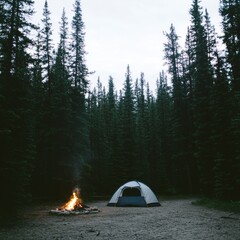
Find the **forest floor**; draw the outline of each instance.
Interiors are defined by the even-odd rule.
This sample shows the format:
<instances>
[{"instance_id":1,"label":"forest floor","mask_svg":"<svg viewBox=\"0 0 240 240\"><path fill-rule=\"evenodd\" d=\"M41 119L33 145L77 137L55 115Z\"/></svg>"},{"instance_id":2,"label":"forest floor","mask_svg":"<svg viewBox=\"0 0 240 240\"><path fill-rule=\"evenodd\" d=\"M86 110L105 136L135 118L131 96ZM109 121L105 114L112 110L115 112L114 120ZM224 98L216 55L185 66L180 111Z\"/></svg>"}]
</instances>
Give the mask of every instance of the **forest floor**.
<instances>
[{"instance_id":1,"label":"forest floor","mask_svg":"<svg viewBox=\"0 0 240 240\"><path fill-rule=\"evenodd\" d=\"M48 210L55 209L59 205L51 204L43 204L35 206L31 206L24 211L23 218L16 223L6 227L0 226L0 239L5 240L25 240L32 239L37 240L41 239L50 240L71 240L86 239L93 240L97 239L116 240L155 240L153 239L176 240L240 240L240 214L235 214L193 205L190 203L195 199L183 199L179 200L168 200L160 201L162 207L136 208L107 207L105 201L100 201L89 204L90 207L96 206L101 212L93 214L70 216L64 216L50 215Z\"/></svg>"}]
</instances>

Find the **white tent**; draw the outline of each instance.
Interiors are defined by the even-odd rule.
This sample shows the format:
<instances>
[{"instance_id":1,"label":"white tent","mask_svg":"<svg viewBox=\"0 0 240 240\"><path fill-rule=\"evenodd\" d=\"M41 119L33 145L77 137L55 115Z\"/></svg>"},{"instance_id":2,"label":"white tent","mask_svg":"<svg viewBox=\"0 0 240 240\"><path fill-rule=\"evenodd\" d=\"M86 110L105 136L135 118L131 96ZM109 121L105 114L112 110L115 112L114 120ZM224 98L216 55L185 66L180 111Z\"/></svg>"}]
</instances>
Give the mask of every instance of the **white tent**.
<instances>
[{"instance_id":1,"label":"white tent","mask_svg":"<svg viewBox=\"0 0 240 240\"><path fill-rule=\"evenodd\" d=\"M131 181L124 184L115 192L107 205L108 206L156 206L160 206L160 204L157 198L151 189L146 185L138 181Z\"/></svg>"}]
</instances>

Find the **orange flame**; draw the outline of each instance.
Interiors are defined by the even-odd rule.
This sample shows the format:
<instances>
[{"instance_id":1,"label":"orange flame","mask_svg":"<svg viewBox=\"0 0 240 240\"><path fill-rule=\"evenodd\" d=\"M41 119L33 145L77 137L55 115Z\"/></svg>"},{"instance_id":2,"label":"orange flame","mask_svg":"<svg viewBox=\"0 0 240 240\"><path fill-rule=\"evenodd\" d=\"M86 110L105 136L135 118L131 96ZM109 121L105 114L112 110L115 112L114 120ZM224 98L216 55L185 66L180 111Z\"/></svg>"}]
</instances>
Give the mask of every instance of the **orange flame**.
<instances>
[{"instance_id":1,"label":"orange flame","mask_svg":"<svg viewBox=\"0 0 240 240\"><path fill-rule=\"evenodd\" d=\"M68 211L75 210L77 208L82 208L82 201L80 197L79 198L80 192L80 190L79 189L75 189L73 192L73 193L70 199L64 206L59 209L61 209L70 210Z\"/></svg>"}]
</instances>

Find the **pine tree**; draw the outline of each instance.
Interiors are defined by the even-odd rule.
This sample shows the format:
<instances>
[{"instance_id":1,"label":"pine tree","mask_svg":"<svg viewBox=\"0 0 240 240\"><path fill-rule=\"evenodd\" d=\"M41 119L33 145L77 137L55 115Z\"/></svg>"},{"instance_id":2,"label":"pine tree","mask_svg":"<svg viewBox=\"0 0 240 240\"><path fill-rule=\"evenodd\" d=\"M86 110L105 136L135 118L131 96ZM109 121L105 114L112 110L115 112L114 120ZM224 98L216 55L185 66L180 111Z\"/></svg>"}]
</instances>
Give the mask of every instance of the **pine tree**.
<instances>
[{"instance_id":1,"label":"pine tree","mask_svg":"<svg viewBox=\"0 0 240 240\"><path fill-rule=\"evenodd\" d=\"M68 18L67 20L65 9L63 9L60 25L60 41L58 49L59 53L60 52L62 63L65 69L67 70L69 67L69 57L70 53L69 52L70 48L68 40Z\"/></svg>"},{"instance_id":2,"label":"pine tree","mask_svg":"<svg viewBox=\"0 0 240 240\"><path fill-rule=\"evenodd\" d=\"M88 151L89 147L88 134L89 136L88 127L88 120L86 112L86 105L85 96L88 90L88 82L87 77L89 73L87 67L85 63L84 34L84 24L82 18L82 16L80 0L76 0L74 6L74 15L72 21L71 45L70 54L70 78L73 86L71 91L72 113L72 125L73 147L72 157L74 162L76 171L75 178L75 182L81 182L81 172L85 172L81 168L82 163L87 165L89 153Z\"/></svg>"},{"instance_id":3,"label":"pine tree","mask_svg":"<svg viewBox=\"0 0 240 240\"><path fill-rule=\"evenodd\" d=\"M136 101L136 158L138 162L137 166L138 170L138 174L137 178L140 179L145 180L147 175L145 171L148 167L147 159L148 151L146 145L147 147L147 138L148 138L146 130L146 107L145 92L144 94L145 88L145 84L144 73L141 73L141 75L139 81L139 86L138 84L138 80L137 78L136 85L135 95Z\"/></svg>"},{"instance_id":4,"label":"pine tree","mask_svg":"<svg viewBox=\"0 0 240 240\"><path fill-rule=\"evenodd\" d=\"M163 72L161 72L158 79L157 84L157 96L155 105L156 111L154 108L154 104L150 109L150 117L151 121L150 128L149 156L150 174L151 182L157 190L158 185L162 190L160 191L171 193L175 192L173 180L174 176L172 169L172 149L171 145L172 141L172 126L171 122L172 104L172 100L170 94L170 88L167 84L167 78ZM151 103L148 97L148 105ZM161 186L158 184L161 183Z\"/></svg>"},{"instance_id":5,"label":"pine tree","mask_svg":"<svg viewBox=\"0 0 240 240\"><path fill-rule=\"evenodd\" d=\"M119 161L117 166L119 174L118 176L122 183L136 177L137 173L134 166L136 165L135 159L135 117L134 110L135 112L134 103L134 99L132 85L132 81L130 69L128 65L127 70L122 99L120 100L119 119L120 117L119 128L119 138L120 142L119 151Z\"/></svg>"},{"instance_id":6,"label":"pine tree","mask_svg":"<svg viewBox=\"0 0 240 240\"><path fill-rule=\"evenodd\" d=\"M142 170L144 173L144 181L150 185L156 192L160 188L163 190L165 186L164 176L162 173L166 170L160 163L166 160L161 157L162 149L160 148L159 139L159 135L158 116L156 100L151 93L149 88L149 84L147 84L146 95L145 105L146 105L144 112L145 118L144 122L145 122L144 128L145 134L144 139L145 144L144 148L145 160ZM137 147L137 156L141 155L141 149ZM161 186L159 186L159 182L161 182ZM163 170L163 172L160 171Z\"/></svg>"},{"instance_id":7,"label":"pine tree","mask_svg":"<svg viewBox=\"0 0 240 240\"><path fill-rule=\"evenodd\" d=\"M48 94L51 95L51 70L53 59L53 55L52 57L53 52L53 48L52 31L52 25L50 17L51 13L48 8L48 4L47 0L45 0L43 11L43 17L42 21L43 27L41 30L41 51L42 57L41 55L43 68L44 79L47 84Z\"/></svg>"},{"instance_id":8,"label":"pine tree","mask_svg":"<svg viewBox=\"0 0 240 240\"><path fill-rule=\"evenodd\" d=\"M71 49L72 47L71 56L71 68L72 80L75 87L76 88L78 88L81 94L85 94L86 92L87 87L88 83L86 77L88 74L88 70L85 63L85 52L84 35L85 37L84 28L84 24L82 18L82 14L80 0L75 0L74 9L74 14L72 22L72 38Z\"/></svg>"},{"instance_id":9,"label":"pine tree","mask_svg":"<svg viewBox=\"0 0 240 240\"><path fill-rule=\"evenodd\" d=\"M64 51L60 45L59 46L55 63L52 70L52 107L51 116L53 124L52 129L51 138L51 142L49 142L50 152L53 161L53 165L49 169L55 169L51 173L51 181L48 185L52 186L52 192L55 196L62 195L66 194L67 190L71 189L73 187L72 184L73 178L72 173L74 169L71 156L72 152L72 145L73 145L71 128L72 122L72 114L71 105L70 90L71 84L70 86L69 74L67 68L64 64Z\"/></svg>"},{"instance_id":10,"label":"pine tree","mask_svg":"<svg viewBox=\"0 0 240 240\"><path fill-rule=\"evenodd\" d=\"M52 153L52 143L55 141L54 136L54 125L55 123L53 119L53 76L52 72L53 60L53 50L52 29L52 25L50 17L51 14L48 8L48 3L47 0L44 2L42 24L43 26L39 28L36 45L36 55L34 65L34 75L35 105L36 116L35 123L38 128L36 132L37 153L36 158L36 164L34 178L33 189L39 189L33 193L42 196L51 196L52 187L52 175L55 165L54 157Z\"/></svg>"},{"instance_id":11,"label":"pine tree","mask_svg":"<svg viewBox=\"0 0 240 240\"><path fill-rule=\"evenodd\" d=\"M189 92L185 91L186 85L184 81L183 71L183 67L180 63L182 59L181 56L180 47L178 43L178 37L175 31L175 28L171 25L169 34L166 34L168 42L165 45L165 59L167 60L169 67L169 73L171 73L173 89L172 87L173 109L173 140L174 138L173 147L173 169L175 177L175 185L179 192L191 192L192 188L191 169L190 164L192 156L189 152L191 141L191 133L187 132L189 120L189 111L188 104L185 100Z\"/></svg>"},{"instance_id":12,"label":"pine tree","mask_svg":"<svg viewBox=\"0 0 240 240\"><path fill-rule=\"evenodd\" d=\"M216 48L217 42L217 38L214 26L211 24L211 20L208 12L206 8L204 18L204 26L206 34L206 38L208 51L208 57L210 65L210 69L211 67L213 72L214 71L213 67L216 61L216 59L215 54L217 50ZM211 73L214 74L214 72Z\"/></svg>"},{"instance_id":13,"label":"pine tree","mask_svg":"<svg viewBox=\"0 0 240 240\"><path fill-rule=\"evenodd\" d=\"M105 90L102 85L99 78L98 79L98 83L96 95L96 105L92 116L93 118L93 125L94 129L91 131L94 131L94 135L92 139L91 145L94 146L92 150L94 155L93 160L94 178L97 184L95 185L96 189L102 189L104 188L103 192L107 190L105 186L105 189L104 187L106 184L105 180L108 173L107 153L108 151L107 131L105 117L106 99L106 95ZM101 171L98 170L101 169Z\"/></svg>"},{"instance_id":14,"label":"pine tree","mask_svg":"<svg viewBox=\"0 0 240 240\"><path fill-rule=\"evenodd\" d=\"M211 138L211 123L212 119L210 107L211 97L211 92L213 79L212 78L212 73L209 61L208 52L208 48L206 36L206 32L203 25L202 9L201 8L198 0L194 0L190 12L192 20L192 24L190 28L193 47L194 47L194 54L195 58L193 63L194 65L194 112L195 134L195 154L197 161L199 170L200 184L203 193L207 195L212 195L213 189L213 163Z\"/></svg>"},{"instance_id":15,"label":"pine tree","mask_svg":"<svg viewBox=\"0 0 240 240\"><path fill-rule=\"evenodd\" d=\"M234 179L235 175L233 174L235 171L233 163L233 149L231 141L231 103L230 90L226 71L224 68L224 63L222 59L216 51L217 60L216 71L216 77L213 92L212 110L214 114L213 118L214 122L212 135L214 152L215 152L214 159L214 186L215 196L220 199L233 199L235 191L234 186Z\"/></svg>"},{"instance_id":16,"label":"pine tree","mask_svg":"<svg viewBox=\"0 0 240 240\"><path fill-rule=\"evenodd\" d=\"M54 63L51 69L52 92L51 97L51 104L52 108L49 117L51 118L52 126L51 125L52 131L50 137L51 141L48 143L49 151L52 160L52 164L50 165L48 174L50 177L49 185L52 189L52 193L55 197L66 194L72 186L73 177L72 175L73 169L72 156L71 158L73 144L71 128L72 122L72 115L70 91L71 91L71 84L68 70L67 55L68 57L67 40L67 20L64 9L63 12L60 24L60 39ZM52 167L54 170L51 171Z\"/></svg>"},{"instance_id":17,"label":"pine tree","mask_svg":"<svg viewBox=\"0 0 240 240\"><path fill-rule=\"evenodd\" d=\"M220 13L222 17L222 23L224 35L223 36L223 41L226 45L227 49L227 59L231 66L232 74L232 87L235 92L239 92L240 90L240 67L239 69L240 61L240 30L239 32L240 26L240 1L238 0L221 0L220 3Z\"/></svg>"},{"instance_id":18,"label":"pine tree","mask_svg":"<svg viewBox=\"0 0 240 240\"><path fill-rule=\"evenodd\" d=\"M89 162L85 161L83 168L84 170L81 176L82 178L81 184L82 182L84 187L85 185L89 191L89 193L94 194L96 193L95 190L96 185L92 184L95 182L96 183L98 177L95 173L95 159L96 155L95 154L95 150L97 142L97 135L96 131L97 125L97 118L98 120L97 113L97 91L95 86L94 88L90 93L89 91L87 102L87 113L89 120L89 147L90 157L89 155L90 160Z\"/></svg>"},{"instance_id":19,"label":"pine tree","mask_svg":"<svg viewBox=\"0 0 240 240\"><path fill-rule=\"evenodd\" d=\"M0 175L2 194L4 196L1 200L1 217L5 214L7 209L7 214L15 212L24 201L28 193L27 188L29 184L31 175L35 152L35 147L33 139L32 110L32 100L30 79L31 79L29 67L32 59L29 53L29 48L32 42L29 36L30 31L35 27L26 19L33 14L33 1L29 0L14 0L12 1L1 1L2 14L4 15L4 22L1 18L1 34L1 48L0 53L1 57L0 86L1 117L0 124L1 125L0 136L1 151L0 156L1 161L0 166L1 171Z\"/></svg>"},{"instance_id":20,"label":"pine tree","mask_svg":"<svg viewBox=\"0 0 240 240\"><path fill-rule=\"evenodd\" d=\"M234 151L234 161L233 165L235 170L235 180L234 187L235 193L235 198L239 198L240 180L240 155L239 148L240 144L239 140L240 132L240 114L239 110L240 100L240 71L239 67L240 61L240 8L240 0L220 0L220 13L222 17L222 25L224 34L223 37L223 41L226 45L226 55L227 61L230 65L228 68L230 77L232 92L232 103L233 101L231 123L232 127L232 144L234 147L233 153Z\"/></svg>"},{"instance_id":21,"label":"pine tree","mask_svg":"<svg viewBox=\"0 0 240 240\"><path fill-rule=\"evenodd\" d=\"M41 51L41 40L40 31L38 31L37 38L35 42L35 52L33 55L32 79L33 99L33 111L34 137L36 145L36 157L33 174L33 179L31 185L31 192L34 196L43 194L40 190L42 187L42 181L44 177L45 172L43 170L43 166L45 166L45 160L42 159L42 152L43 150L41 146L42 141L43 126L42 121L45 110L44 107L44 102L46 94L43 81ZM38 25L38 30L40 29Z\"/></svg>"},{"instance_id":22,"label":"pine tree","mask_svg":"<svg viewBox=\"0 0 240 240\"><path fill-rule=\"evenodd\" d=\"M114 172L115 164L117 157L117 141L118 137L117 116L117 99L115 93L115 89L113 79L110 75L108 83L108 89L106 97L107 98L105 112L105 117L107 144L107 159L108 165L107 174L105 177L106 184L109 183L109 185L107 189L109 194L110 193L116 189L115 180L114 180L116 176L115 176Z\"/></svg>"},{"instance_id":23,"label":"pine tree","mask_svg":"<svg viewBox=\"0 0 240 240\"><path fill-rule=\"evenodd\" d=\"M10 26L7 24L6 23L8 19L7 18L8 15L6 14L7 12L4 6L6 2L5 0L1 0L0 3L0 75L2 71L3 59L3 50L4 38L5 38L8 31L7 28Z\"/></svg>"}]
</instances>

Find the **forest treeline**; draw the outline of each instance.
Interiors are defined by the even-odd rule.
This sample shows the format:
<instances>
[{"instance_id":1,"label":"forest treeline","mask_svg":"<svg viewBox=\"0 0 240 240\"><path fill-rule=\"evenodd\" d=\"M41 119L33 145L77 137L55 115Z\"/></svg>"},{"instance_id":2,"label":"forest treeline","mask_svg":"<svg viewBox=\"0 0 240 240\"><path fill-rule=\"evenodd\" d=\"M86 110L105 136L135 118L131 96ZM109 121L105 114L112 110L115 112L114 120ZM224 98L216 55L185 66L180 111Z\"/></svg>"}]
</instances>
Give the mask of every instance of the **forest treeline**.
<instances>
[{"instance_id":1,"label":"forest treeline","mask_svg":"<svg viewBox=\"0 0 240 240\"><path fill-rule=\"evenodd\" d=\"M1 214L10 210L14 211L33 197L52 199L68 196L76 185L80 186L84 195L109 195L120 185L127 181L136 179L145 182L158 194L199 194L225 200L239 200L240 190L240 0L219 0L219 12L222 18L222 34L218 37L207 11L202 9L200 0L193 0L189 11L191 19L183 47L179 45L179 38L173 24L165 34L166 40L163 54L168 67L168 73L161 72L156 82L156 91L152 93L143 72L136 81L132 79L130 67L127 65L123 89L119 91L114 88L114 80L110 75L107 87L103 86L99 78L97 85L93 90L89 89L89 80L91 76L85 61L84 38L85 32L80 0L75 0L73 7L73 17L70 25L64 10L60 22L58 43L56 48L52 36L51 13L45 0L41 22L38 26L32 24L30 18L34 13L32 0L0 0L0 156Z\"/></svg>"}]
</instances>

